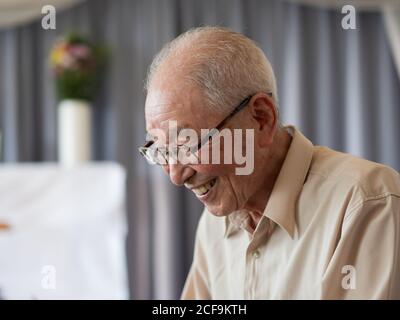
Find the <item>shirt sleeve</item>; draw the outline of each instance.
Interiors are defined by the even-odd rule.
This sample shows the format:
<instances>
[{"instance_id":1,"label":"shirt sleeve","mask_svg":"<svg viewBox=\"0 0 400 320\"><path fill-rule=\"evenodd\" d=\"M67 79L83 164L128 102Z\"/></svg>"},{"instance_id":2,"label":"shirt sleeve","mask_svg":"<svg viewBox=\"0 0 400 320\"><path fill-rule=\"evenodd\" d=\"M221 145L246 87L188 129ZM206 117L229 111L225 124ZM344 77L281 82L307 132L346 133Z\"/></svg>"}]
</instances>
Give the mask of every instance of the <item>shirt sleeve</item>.
<instances>
[{"instance_id":1,"label":"shirt sleeve","mask_svg":"<svg viewBox=\"0 0 400 320\"><path fill-rule=\"evenodd\" d=\"M383 195L367 199L346 214L342 226L341 234L338 240L336 248L323 276L321 290L321 299L400 299L400 196L389 194L391 195Z\"/></svg>"},{"instance_id":2,"label":"shirt sleeve","mask_svg":"<svg viewBox=\"0 0 400 320\"><path fill-rule=\"evenodd\" d=\"M200 220L196 233L194 255L192 264L188 275L182 292L181 299L186 300L190 299L193 300L207 299L211 299L209 275L207 264L205 248L205 244L203 235L205 231L205 216L208 212L204 212Z\"/></svg>"}]
</instances>

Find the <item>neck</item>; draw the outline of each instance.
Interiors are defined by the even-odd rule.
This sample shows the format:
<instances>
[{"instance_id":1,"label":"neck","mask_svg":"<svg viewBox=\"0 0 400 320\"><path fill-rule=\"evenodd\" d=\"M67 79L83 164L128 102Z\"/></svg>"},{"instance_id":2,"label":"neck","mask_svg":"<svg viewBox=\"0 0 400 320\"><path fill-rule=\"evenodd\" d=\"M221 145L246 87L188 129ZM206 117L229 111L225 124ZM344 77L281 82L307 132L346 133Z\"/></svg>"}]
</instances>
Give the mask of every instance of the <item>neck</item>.
<instances>
[{"instance_id":1,"label":"neck","mask_svg":"<svg viewBox=\"0 0 400 320\"><path fill-rule=\"evenodd\" d=\"M290 146L292 138L290 134L283 128L279 128L277 132L269 152L269 155L262 160L263 164L260 168L259 174L262 175L262 183L259 189L249 200L244 209L248 211L250 216L253 221L253 225L256 227L263 214L273 189L275 183L283 164Z\"/></svg>"}]
</instances>

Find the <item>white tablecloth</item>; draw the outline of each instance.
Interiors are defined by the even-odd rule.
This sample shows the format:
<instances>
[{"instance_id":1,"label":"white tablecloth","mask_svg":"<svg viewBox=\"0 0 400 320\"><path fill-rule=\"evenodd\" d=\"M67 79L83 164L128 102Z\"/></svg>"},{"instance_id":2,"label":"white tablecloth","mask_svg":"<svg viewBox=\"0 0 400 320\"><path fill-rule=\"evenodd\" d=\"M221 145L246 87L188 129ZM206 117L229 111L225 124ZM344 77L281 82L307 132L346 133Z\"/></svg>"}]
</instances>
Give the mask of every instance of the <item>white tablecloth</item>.
<instances>
[{"instance_id":1,"label":"white tablecloth","mask_svg":"<svg viewBox=\"0 0 400 320\"><path fill-rule=\"evenodd\" d=\"M125 171L121 166L111 163L93 163L71 168L64 168L54 164L22 164L0 165L0 280L0 296L4 299L123 299L128 298L128 286L126 265L125 242L127 231L125 208Z\"/></svg>"}]
</instances>

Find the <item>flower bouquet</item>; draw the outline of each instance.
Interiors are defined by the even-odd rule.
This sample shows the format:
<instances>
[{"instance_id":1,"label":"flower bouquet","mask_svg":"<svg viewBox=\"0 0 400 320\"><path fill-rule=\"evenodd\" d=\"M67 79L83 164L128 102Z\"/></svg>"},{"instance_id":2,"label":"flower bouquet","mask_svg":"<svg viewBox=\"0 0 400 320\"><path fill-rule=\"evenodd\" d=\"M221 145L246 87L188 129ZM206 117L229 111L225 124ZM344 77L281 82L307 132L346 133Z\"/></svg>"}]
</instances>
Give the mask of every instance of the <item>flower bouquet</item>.
<instances>
[{"instance_id":1,"label":"flower bouquet","mask_svg":"<svg viewBox=\"0 0 400 320\"><path fill-rule=\"evenodd\" d=\"M52 49L50 57L50 62L56 81L56 89L59 100L68 99L81 99L89 101L93 99L100 81L101 72L105 62L105 54L104 50L101 46L95 45L83 37L71 33L64 38L59 40Z\"/></svg>"},{"instance_id":2,"label":"flower bouquet","mask_svg":"<svg viewBox=\"0 0 400 320\"><path fill-rule=\"evenodd\" d=\"M91 150L92 146L91 131L91 108L90 104L93 100L100 83L101 76L105 62L105 51L103 47L94 44L84 37L71 33L64 38L57 41L52 50L50 56L50 65L55 78L55 85L58 99L60 100L58 111L58 152L60 162L64 164L75 164L91 160Z\"/></svg>"}]
</instances>

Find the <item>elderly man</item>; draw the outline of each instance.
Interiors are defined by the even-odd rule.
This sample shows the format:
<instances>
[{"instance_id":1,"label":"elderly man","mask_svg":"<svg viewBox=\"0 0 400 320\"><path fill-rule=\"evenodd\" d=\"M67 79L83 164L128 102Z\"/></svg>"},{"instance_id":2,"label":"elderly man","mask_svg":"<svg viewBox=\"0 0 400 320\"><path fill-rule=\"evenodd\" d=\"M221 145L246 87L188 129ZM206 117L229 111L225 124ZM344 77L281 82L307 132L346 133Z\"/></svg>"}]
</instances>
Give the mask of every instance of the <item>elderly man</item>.
<instances>
[{"instance_id":1,"label":"elderly man","mask_svg":"<svg viewBox=\"0 0 400 320\"><path fill-rule=\"evenodd\" d=\"M242 35L226 29L214 27L203 27L188 31L166 45L156 57L149 69L145 115L149 139L140 151L151 162L161 164L173 183L190 189L205 206L197 231L193 262L181 297L185 299L383 299L400 299L400 175L390 168L324 147L315 146L294 127L280 125L277 107L278 103L276 81L270 64L260 48L251 40ZM252 171L239 175L237 169L244 166L234 160L227 163L219 153L215 159L222 161L203 161L203 155L229 150L232 144L215 144L222 130L232 132L251 129L252 139L245 139L245 135L232 140L233 147L251 150ZM187 128L198 135L198 140L186 139L187 134L171 138L171 122L180 131ZM203 129L217 128L205 137L201 135Z\"/></svg>"}]
</instances>

